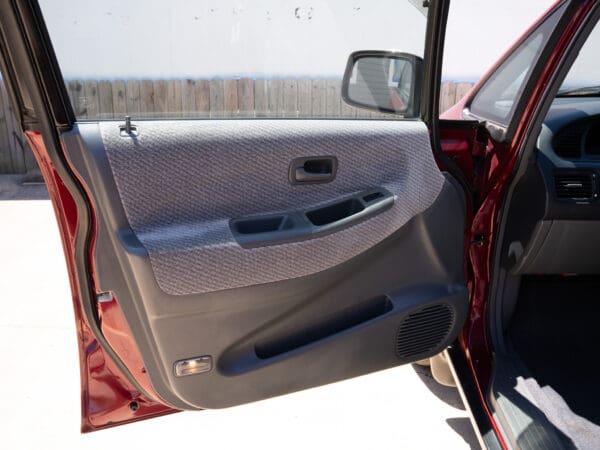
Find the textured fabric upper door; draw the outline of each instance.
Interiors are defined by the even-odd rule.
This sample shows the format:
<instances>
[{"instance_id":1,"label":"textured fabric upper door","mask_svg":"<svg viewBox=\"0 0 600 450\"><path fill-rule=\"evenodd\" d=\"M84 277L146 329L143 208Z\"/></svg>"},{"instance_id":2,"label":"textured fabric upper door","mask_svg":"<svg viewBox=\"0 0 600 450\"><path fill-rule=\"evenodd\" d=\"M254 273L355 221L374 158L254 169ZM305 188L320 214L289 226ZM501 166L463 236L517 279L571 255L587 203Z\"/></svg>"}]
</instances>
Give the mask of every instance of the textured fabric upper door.
<instances>
[{"instance_id":1,"label":"textured fabric upper door","mask_svg":"<svg viewBox=\"0 0 600 450\"><path fill-rule=\"evenodd\" d=\"M463 194L450 177L438 170L431 151L428 131L422 122L330 120L237 120L207 121L140 121L134 134L122 133L117 122L83 123L62 137L65 148L91 195L98 218L98 231L94 257L100 289L114 293L137 343L152 384L165 402L180 408L223 407L256 400L367 373L433 355L454 339L466 316L467 298L463 277L463 236L465 216ZM182 372L181 363L191 368L200 357L203 370ZM319 182L302 181L306 175Z\"/></svg>"}]
</instances>

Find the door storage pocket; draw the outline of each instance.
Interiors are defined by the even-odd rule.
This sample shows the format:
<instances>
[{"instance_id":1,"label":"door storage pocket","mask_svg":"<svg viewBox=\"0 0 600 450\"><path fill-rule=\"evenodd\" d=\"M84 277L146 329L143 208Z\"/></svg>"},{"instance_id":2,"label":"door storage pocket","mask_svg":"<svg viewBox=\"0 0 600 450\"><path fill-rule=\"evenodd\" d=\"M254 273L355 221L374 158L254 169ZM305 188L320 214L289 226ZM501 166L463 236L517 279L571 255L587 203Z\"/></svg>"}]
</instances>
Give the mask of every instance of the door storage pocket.
<instances>
[{"instance_id":1,"label":"door storage pocket","mask_svg":"<svg viewBox=\"0 0 600 450\"><path fill-rule=\"evenodd\" d=\"M337 313L300 329L266 339L256 344L255 349L256 355L262 359L270 358L326 338L376 318L385 314L393 309L393 304L387 296L382 295L360 304L344 309Z\"/></svg>"}]
</instances>

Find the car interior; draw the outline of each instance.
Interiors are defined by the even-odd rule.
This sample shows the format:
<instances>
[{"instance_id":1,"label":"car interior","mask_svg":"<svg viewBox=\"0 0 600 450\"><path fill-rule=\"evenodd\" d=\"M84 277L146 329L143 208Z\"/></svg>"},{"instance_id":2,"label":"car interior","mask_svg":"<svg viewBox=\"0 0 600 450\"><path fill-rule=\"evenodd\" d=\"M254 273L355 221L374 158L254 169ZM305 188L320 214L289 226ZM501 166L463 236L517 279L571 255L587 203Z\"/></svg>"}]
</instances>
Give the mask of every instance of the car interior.
<instances>
[{"instance_id":1,"label":"car interior","mask_svg":"<svg viewBox=\"0 0 600 450\"><path fill-rule=\"evenodd\" d=\"M516 445L550 448L594 448L600 440L600 410L597 405L600 393L596 375L599 365L595 350L600 331L597 323L600 312L600 261L598 254L600 247L600 103L598 86L574 89L561 89L549 108L530 158L521 162L521 175L513 184L501 225L501 240L497 247L495 289L490 302L489 317L496 356L490 399L497 417L509 433L505 437ZM580 54L582 58L597 45L599 33L596 26Z\"/></svg>"},{"instance_id":2,"label":"car interior","mask_svg":"<svg viewBox=\"0 0 600 450\"><path fill-rule=\"evenodd\" d=\"M95 275L97 302L117 300L145 366L125 369L143 371L160 398L177 409L223 408L276 396L432 357L455 342L469 313L469 297L465 279L465 232L468 203L462 183L437 166L428 126L421 120L295 119L139 120L81 120L60 136L62 148L95 213L92 261L88 261ZM594 376L600 364L594 356L600 310L600 258L600 88L571 89L566 85L553 100L530 153L521 161L505 200L493 262L493 277L487 309L494 354L493 377L488 399L507 441L519 448L592 448L600 439L600 388ZM533 34L521 53L506 60L507 67L540 57L544 41ZM513 105L490 88L473 111L489 102L508 114ZM599 31L594 30L580 54L595 54ZM558 15L543 26L554 30ZM473 132L474 121L464 121L466 131ZM91 301L85 314L98 315ZM82 242L88 230L77 230Z\"/></svg>"}]
</instances>

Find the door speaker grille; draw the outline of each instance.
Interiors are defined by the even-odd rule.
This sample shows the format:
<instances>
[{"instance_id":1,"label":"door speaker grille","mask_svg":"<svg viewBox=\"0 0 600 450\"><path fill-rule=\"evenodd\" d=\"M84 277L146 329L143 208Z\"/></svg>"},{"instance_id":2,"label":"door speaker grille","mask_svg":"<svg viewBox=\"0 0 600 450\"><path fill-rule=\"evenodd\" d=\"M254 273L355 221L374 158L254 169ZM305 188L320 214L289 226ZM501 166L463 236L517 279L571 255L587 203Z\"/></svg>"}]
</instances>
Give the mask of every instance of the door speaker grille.
<instances>
[{"instance_id":1,"label":"door speaker grille","mask_svg":"<svg viewBox=\"0 0 600 450\"><path fill-rule=\"evenodd\" d=\"M454 320L454 312L452 307L447 304L436 304L438 305L428 306L410 314L403 320L399 327L396 340L396 353L399 358L404 359L408 359L421 354L432 351L441 345L447 337L452 328Z\"/></svg>"}]
</instances>

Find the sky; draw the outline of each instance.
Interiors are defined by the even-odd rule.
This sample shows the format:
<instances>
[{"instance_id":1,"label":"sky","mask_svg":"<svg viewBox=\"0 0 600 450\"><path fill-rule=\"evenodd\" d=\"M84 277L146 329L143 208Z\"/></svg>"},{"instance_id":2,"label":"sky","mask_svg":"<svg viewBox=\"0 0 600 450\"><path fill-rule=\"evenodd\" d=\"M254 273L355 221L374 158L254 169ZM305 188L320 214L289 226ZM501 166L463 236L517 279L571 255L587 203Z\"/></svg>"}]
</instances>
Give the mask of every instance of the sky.
<instances>
[{"instance_id":1,"label":"sky","mask_svg":"<svg viewBox=\"0 0 600 450\"><path fill-rule=\"evenodd\" d=\"M290 77L341 78L349 52L365 49L396 50L419 55L423 54L425 19L422 13L407 0L169 0L96 0L83 2L79 0L40 0L41 5L65 79L96 79L151 78ZM448 23L443 79L458 81L476 81L505 51L554 1L548 0L453 0Z\"/></svg>"}]
</instances>

